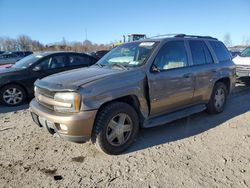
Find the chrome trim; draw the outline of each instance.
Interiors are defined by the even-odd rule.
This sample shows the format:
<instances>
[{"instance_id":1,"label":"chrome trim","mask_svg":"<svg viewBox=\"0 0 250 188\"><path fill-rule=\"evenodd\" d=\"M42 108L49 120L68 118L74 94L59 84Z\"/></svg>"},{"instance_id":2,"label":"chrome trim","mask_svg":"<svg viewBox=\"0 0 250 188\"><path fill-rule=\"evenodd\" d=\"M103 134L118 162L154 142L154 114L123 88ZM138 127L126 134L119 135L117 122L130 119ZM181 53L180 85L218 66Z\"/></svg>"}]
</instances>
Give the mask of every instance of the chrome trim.
<instances>
[{"instance_id":1,"label":"chrome trim","mask_svg":"<svg viewBox=\"0 0 250 188\"><path fill-rule=\"evenodd\" d=\"M53 99L39 94L35 93L35 96L38 101L46 104L54 106L58 106L62 107L71 108L72 106L72 104L68 103L67 103L56 101Z\"/></svg>"}]
</instances>

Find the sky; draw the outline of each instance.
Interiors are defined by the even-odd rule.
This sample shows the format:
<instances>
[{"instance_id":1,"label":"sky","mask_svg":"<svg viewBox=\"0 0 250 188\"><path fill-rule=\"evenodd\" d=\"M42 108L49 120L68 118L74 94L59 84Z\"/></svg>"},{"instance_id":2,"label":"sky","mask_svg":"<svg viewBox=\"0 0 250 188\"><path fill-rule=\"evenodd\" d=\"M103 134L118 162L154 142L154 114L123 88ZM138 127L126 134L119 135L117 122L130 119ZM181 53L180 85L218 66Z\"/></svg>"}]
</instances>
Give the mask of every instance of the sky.
<instances>
[{"instance_id":1,"label":"sky","mask_svg":"<svg viewBox=\"0 0 250 188\"><path fill-rule=\"evenodd\" d=\"M244 39L250 39L250 0L125 0L29 0L0 0L0 37L6 36L14 38L22 34L29 35L32 39L37 40L45 44L62 41L64 37L68 41L84 41L86 38L95 43L109 43L112 41L117 41L122 40L122 36L134 33L141 33L145 34L149 37L161 34L178 33L201 35L209 35L223 40L226 34L230 34L233 45L241 44Z\"/></svg>"}]
</instances>

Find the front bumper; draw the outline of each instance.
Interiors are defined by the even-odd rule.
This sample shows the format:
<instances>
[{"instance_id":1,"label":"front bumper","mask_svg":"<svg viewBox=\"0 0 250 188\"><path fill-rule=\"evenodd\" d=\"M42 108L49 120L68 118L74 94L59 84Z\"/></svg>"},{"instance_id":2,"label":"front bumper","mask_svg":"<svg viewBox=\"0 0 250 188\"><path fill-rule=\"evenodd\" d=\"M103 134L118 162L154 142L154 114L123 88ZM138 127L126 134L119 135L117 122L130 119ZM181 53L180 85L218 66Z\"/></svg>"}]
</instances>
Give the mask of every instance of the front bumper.
<instances>
[{"instance_id":1,"label":"front bumper","mask_svg":"<svg viewBox=\"0 0 250 188\"><path fill-rule=\"evenodd\" d=\"M62 138L64 139L72 142L83 143L87 141L91 138L92 130L97 110L89 111L85 111L77 113L67 114L61 114L46 108L40 104L34 99L33 99L30 104L30 108L32 117L34 122L40 127L44 127L45 128L52 134L57 134Z\"/></svg>"}]
</instances>

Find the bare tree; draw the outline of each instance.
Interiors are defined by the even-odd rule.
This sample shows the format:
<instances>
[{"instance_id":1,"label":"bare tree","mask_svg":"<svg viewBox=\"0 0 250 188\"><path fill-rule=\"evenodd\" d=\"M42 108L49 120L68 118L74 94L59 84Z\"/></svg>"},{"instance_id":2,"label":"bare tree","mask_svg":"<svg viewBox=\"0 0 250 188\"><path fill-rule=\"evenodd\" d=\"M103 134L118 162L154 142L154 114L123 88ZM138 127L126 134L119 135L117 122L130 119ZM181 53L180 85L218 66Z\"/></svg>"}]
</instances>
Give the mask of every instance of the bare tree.
<instances>
[{"instance_id":1,"label":"bare tree","mask_svg":"<svg viewBox=\"0 0 250 188\"><path fill-rule=\"evenodd\" d=\"M5 37L1 38L1 42L0 40L1 44L0 45L2 50L9 51L11 51L16 50L18 45L17 44L16 40L14 39L12 39L8 37Z\"/></svg>"},{"instance_id":2,"label":"bare tree","mask_svg":"<svg viewBox=\"0 0 250 188\"><path fill-rule=\"evenodd\" d=\"M62 40L62 45L65 45L66 47L67 43L65 37L63 37Z\"/></svg>"},{"instance_id":3,"label":"bare tree","mask_svg":"<svg viewBox=\"0 0 250 188\"><path fill-rule=\"evenodd\" d=\"M19 49L24 51L28 51L32 49L32 42L31 38L25 35L21 35L19 36L18 36L17 40L19 47Z\"/></svg>"},{"instance_id":4,"label":"bare tree","mask_svg":"<svg viewBox=\"0 0 250 188\"><path fill-rule=\"evenodd\" d=\"M224 37L224 44L228 47L232 47L232 42L231 37L229 33L227 33Z\"/></svg>"},{"instance_id":5,"label":"bare tree","mask_svg":"<svg viewBox=\"0 0 250 188\"><path fill-rule=\"evenodd\" d=\"M249 37L245 37L245 35L242 40L242 44L246 46L249 46L250 44L250 38Z\"/></svg>"},{"instance_id":6,"label":"bare tree","mask_svg":"<svg viewBox=\"0 0 250 188\"><path fill-rule=\"evenodd\" d=\"M0 51L4 50L3 41L4 40L3 37L0 37Z\"/></svg>"},{"instance_id":7,"label":"bare tree","mask_svg":"<svg viewBox=\"0 0 250 188\"><path fill-rule=\"evenodd\" d=\"M44 45L39 42L40 41L32 40L31 45L31 50L34 51L42 51L44 49Z\"/></svg>"},{"instance_id":8,"label":"bare tree","mask_svg":"<svg viewBox=\"0 0 250 188\"><path fill-rule=\"evenodd\" d=\"M33 40L28 36L24 35L20 35L17 39L13 39L8 37L0 37L0 50L11 51L19 50L28 51L45 51L43 50L49 51L62 50L69 51L84 52L88 52L102 50L106 50L110 49L111 44L95 44L88 40L86 40L83 42L67 42L65 38L63 37L61 42L53 44L54 45L44 45L38 41L37 40Z\"/></svg>"}]
</instances>

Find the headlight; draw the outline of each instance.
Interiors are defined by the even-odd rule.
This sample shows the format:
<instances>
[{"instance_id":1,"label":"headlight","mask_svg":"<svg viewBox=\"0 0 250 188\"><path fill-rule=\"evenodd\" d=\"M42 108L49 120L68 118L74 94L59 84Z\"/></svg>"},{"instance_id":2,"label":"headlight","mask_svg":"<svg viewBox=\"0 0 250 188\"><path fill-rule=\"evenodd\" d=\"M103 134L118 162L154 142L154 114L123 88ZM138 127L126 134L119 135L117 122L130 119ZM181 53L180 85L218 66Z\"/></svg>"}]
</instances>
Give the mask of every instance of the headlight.
<instances>
[{"instance_id":1,"label":"headlight","mask_svg":"<svg viewBox=\"0 0 250 188\"><path fill-rule=\"evenodd\" d=\"M57 102L59 102L58 105L56 105L54 106L54 110L60 112L79 112L80 108L81 101L81 97L80 94L73 92L59 92L55 94L54 99Z\"/></svg>"}]
</instances>

